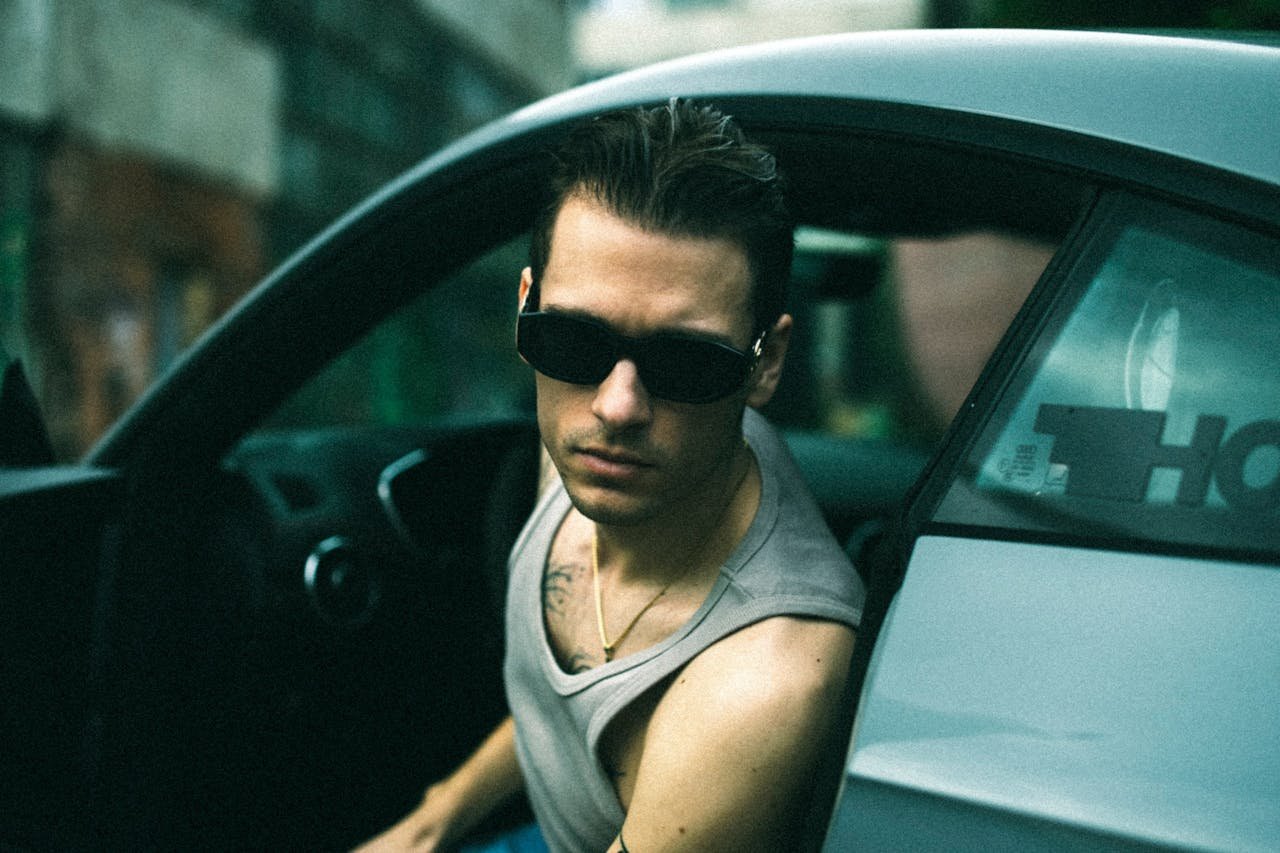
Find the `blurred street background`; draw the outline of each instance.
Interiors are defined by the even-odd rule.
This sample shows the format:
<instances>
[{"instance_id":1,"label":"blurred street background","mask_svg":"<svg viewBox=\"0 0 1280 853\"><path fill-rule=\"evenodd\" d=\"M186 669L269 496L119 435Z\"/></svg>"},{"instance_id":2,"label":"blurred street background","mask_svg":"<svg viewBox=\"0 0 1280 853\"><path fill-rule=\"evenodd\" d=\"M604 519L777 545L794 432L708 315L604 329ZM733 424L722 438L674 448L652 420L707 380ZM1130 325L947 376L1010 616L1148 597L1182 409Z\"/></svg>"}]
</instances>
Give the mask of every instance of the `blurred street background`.
<instances>
[{"instance_id":1,"label":"blurred street background","mask_svg":"<svg viewBox=\"0 0 1280 853\"><path fill-rule=\"evenodd\" d=\"M453 0L0 0L0 348L24 362L61 460L77 458L189 345L271 269L359 200L459 135L543 96L614 71L703 50L776 38L860 30L976 26L1280 29L1280 0L1177 0L1118 3L1019 0Z\"/></svg>"}]
</instances>

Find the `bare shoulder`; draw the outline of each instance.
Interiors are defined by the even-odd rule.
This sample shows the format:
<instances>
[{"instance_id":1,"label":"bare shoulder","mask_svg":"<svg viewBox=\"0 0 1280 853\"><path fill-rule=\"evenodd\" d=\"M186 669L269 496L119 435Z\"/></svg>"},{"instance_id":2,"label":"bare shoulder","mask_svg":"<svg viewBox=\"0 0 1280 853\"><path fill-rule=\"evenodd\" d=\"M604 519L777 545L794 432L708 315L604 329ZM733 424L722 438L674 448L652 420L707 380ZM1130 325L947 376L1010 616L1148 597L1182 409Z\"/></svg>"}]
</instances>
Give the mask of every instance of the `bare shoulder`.
<instances>
[{"instance_id":1,"label":"bare shoulder","mask_svg":"<svg viewBox=\"0 0 1280 853\"><path fill-rule=\"evenodd\" d=\"M698 747L727 757L733 752L707 731L731 731L752 736L760 747L754 759L769 760L771 748L780 760L821 733L835 703L841 700L854 644L854 630L831 621L793 617L774 617L746 627L708 648L681 671L656 707L649 730L652 739L678 744L697 737Z\"/></svg>"},{"instance_id":2,"label":"bare shoulder","mask_svg":"<svg viewBox=\"0 0 1280 853\"><path fill-rule=\"evenodd\" d=\"M830 746L839 704L848 700L843 691L855 636L851 628L830 621L776 616L738 631L704 651L682 670L659 701L649 721L635 789L625 826L628 845L658 850L777 850L789 847L787 832L806 797L819 754Z\"/></svg>"},{"instance_id":3,"label":"bare shoulder","mask_svg":"<svg viewBox=\"0 0 1280 853\"><path fill-rule=\"evenodd\" d=\"M674 703L711 701L715 705L725 702L738 706L766 706L841 687L848 669L855 638L854 630L845 625L827 620L782 616L763 620L730 635L707 649L687 666L666 697Z\"/></svg>"}]
</instances>

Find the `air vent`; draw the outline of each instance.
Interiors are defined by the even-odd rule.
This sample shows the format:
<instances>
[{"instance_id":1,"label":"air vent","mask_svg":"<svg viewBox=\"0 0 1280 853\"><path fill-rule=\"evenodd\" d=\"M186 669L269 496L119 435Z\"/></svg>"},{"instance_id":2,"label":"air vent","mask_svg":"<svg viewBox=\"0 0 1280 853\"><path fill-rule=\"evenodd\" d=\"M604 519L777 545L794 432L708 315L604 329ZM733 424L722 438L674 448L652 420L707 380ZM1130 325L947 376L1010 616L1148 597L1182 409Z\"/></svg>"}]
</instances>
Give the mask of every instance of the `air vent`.
<instances>
[{"instance_id":1,"label":"air vent","mask_svg":"<svg viewBox=\"0 0 1280 853\"><path fill-rule=\"evenodd\" d=\"M321 502L320 494L313 484L300 475L276 473L272 475L271 481L281 499L291 512L299 512L316 508Z\"/></svg>"},{"instance_id":2,"label":"air vent","mask_svg":"<svg viewBox=\"0 0 1280 853\"><path fill-rule=\"evenodd\" d=\"M333 536L319 543L308 557L304 569L304 584L314 607L326 622L345 627L356 627L367 622L375 609L380 598L380 584L377 571L344 536Z\"/></svg>"}]
</instances>

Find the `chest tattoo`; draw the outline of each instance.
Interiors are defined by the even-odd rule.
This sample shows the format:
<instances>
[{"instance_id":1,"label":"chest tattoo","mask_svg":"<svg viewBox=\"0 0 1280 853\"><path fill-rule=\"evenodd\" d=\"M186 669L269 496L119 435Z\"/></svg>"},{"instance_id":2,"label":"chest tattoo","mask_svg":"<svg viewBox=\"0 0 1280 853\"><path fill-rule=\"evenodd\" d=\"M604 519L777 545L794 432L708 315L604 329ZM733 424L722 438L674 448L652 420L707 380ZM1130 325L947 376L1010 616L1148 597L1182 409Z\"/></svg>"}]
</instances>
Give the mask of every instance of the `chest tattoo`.
<instances>
[{"instance_id":1,"label":"chest tattoo","mask_svg":"<svg viewBox=\"0 0 1280 853\"><path fill-rule=\"evenodd\" d=\"M564 661L563 669L569 674L577 674L591 670L597 664L589 653L580 650L570 653Z\"/></svg>"},{"instance_id":2,"label":"chest tattoo","mask_svg":"<svg viewBox=\"0 0 1280 853\"><path fill-rule=\"evenodd\" d=\"M552 563L547 567L543 580L543 605L547 614L551 616L563 617L572 598L575 585L585 575L585 566L572 563Z\"/></svg>"},{"instance_id":3,"label":"chest tattoo","mask_svg":"<svg viewBox=\"0 0 1280 853\"><path fill-rule=\"evenodd\" d=\"M585 565L571 561L553 561L548 564L543 578L542 598L549 636L558 661L565 672L571 674L585 672L599 665L596 655L581 645L575 634L581 615L582 597L589 586L588 570Z\"/></svg>"}]
</instances>

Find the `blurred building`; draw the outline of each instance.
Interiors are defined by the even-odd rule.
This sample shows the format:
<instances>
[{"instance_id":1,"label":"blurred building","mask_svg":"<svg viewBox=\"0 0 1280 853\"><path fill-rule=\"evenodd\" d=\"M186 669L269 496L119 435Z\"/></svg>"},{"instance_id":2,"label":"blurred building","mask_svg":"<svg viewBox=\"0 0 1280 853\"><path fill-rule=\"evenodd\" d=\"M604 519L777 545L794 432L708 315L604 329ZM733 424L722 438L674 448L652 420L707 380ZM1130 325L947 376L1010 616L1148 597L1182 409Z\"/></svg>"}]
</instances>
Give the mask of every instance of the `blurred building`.
<instances>
[{"instance_id":1,"label":"blurred building","mask_svg":"<svg viewBox=\"0 0 1280 853\"><path fill-rule=\"evenodd\" d=\"M449 140L494 117L564 87L571 81L567 0L509 0L500 4L437 0L7 0L0 2L0 267L0 346L24 361L62 458L77 456L192 341L277 262L364 196Z\"/></svg>"}]
</instances>

